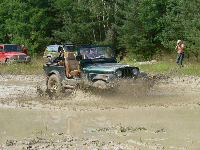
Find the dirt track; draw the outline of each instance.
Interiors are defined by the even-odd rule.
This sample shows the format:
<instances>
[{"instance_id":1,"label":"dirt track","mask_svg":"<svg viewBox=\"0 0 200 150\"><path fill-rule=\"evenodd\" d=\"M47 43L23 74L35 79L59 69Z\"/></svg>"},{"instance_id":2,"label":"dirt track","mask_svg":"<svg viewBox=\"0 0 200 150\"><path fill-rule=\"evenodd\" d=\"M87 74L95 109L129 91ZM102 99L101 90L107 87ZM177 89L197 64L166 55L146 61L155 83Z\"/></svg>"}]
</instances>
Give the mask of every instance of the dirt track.
<instances>
[{"instance_id":1,"label":"dirt track","mask_svg":"<svg viewBox=\"0 0 200 150\"><path fill-rule=\"evenodd\" d=\"M124 81L118 89L111 92L87 89L78 89L74 91L68 91L60 97L55 99L43 92L45 88L44 76L23 76L19 75L15 76L9 75L0 77L0 112L1 110L0 120L2 123L0 126L0 149L67 149L72 149L76 148L81 149L198 149L200 146L199 125L200 121L199 116L200 112L199 108L200 102L200 78L187 76L183 77L171 77L164 75L147 76L148 78L139 80L135 83Z\"/></svg>"}]
</instances>

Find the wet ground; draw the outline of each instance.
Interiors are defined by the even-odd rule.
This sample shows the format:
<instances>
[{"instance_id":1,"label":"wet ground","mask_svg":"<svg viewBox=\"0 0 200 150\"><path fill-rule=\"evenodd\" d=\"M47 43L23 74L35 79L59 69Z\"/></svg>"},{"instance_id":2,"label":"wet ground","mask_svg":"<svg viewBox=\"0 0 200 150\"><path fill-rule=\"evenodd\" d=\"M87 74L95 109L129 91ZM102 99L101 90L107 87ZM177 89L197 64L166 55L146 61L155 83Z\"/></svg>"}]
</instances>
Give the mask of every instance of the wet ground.
<instances>
[{"instance_id":1,"label":"wet ground","mask_svg":"<svg viewBox=\"0 0 200 150\"><path fill-rule=\"evenodd\" d=\"M0 136L0 149L137 149L180 149L184 150L187 149L196 150L200 148L200 121L199 117L200 113L200 78L188 76L180 77L173 77L162 75L149 76L145 79L141 79L134 83L123 81L121 86L111 92L87 89L77 89L74 91L68 91L56 99L44 93L45 85L44 76L14 76L10 75L0 77Z\"/></svg>"}]
</instances>

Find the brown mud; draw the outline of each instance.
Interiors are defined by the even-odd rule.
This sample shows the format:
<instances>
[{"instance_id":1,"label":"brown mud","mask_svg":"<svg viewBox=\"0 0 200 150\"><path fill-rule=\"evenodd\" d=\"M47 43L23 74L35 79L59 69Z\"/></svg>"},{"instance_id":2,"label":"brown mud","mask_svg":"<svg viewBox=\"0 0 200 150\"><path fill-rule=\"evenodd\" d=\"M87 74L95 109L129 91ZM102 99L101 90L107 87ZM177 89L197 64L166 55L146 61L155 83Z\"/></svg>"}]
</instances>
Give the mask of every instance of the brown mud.
<instances>
[{"instance_id":1,"label":"brown mud","mask_svg":"<svg viewBox=\"0 0 200 150\"><path fill-rule=\"evenodd\" d=\"M44 92L46 87L45 84L44 76L1 75L0 78L0 123L0 149L199 149L200 147L200 121L199 117L200 113L200 78L191 76L175 77L164 75L148 75L148 77L136 80L137 81L129 80L122 81L116 87L105 90L82 86L80 86L74 90L68 90L58 97L54 97L48 93Z\"/></svg>"}]
</instances>

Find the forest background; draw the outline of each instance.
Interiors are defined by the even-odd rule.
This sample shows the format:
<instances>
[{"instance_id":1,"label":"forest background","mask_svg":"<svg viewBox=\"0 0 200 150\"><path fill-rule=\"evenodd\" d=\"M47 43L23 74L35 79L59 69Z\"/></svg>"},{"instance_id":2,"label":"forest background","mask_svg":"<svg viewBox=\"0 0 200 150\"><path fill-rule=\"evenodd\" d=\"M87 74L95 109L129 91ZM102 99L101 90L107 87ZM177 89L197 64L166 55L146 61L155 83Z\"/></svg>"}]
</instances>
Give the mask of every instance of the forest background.
<instances>
[{"instance_id":1,"label":"forest background","mask_svg":"<svg viewBox=\"0 0 200 150\"><path fill-rule=\"evenodd\" d=\"M5 43L20 44L20 45L25 44L28 50L29 55L42 55L47 45L52 44L75 43L92 43L93 45L106 44L112 45L116 54L121 54L128 55L130 58L140 60L147 60L152 59L158 55L163 55L172 53L176 53L175 48L177 40L180 38L185 45L185 49L188 57L193 55L198 60L200 45L200 0L0 0L0 43L7 44Z\"/></svg>"}]
</instances>

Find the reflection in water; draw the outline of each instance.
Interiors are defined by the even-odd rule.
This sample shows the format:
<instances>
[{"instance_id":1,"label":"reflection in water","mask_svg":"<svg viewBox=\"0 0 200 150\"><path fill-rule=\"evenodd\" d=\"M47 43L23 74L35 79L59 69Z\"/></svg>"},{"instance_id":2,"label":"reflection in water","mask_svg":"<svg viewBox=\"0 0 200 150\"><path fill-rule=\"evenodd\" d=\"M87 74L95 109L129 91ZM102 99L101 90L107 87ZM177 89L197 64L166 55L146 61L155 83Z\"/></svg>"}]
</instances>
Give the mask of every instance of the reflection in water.
<instances>
[{"instance_id":1,"label":"reflection in water","mask_svg":"<svg viewBox=\"0 0 200 150\"><path fill-rule=\"evenodd\" d=\"M188 106L190 105L179 108L175 106L167 108L157 107L132 107L132 109L105 110L83 111L57 110L41 110L33 109L1 108L0 111L0 122L1 120L0 129L0 143L2 143L9 139L17 139L19 140L28 137L37 130L50 136L54 133L58 133L59 136L61 133L70 134L80 138L85 137L98 139L104 141L119 141L119 142L132 144L140 148L141 140L143 143L149 143L148 146L155 146L155 144L167 148L174 147L178 149L183 147L190 148L192 142L193 149L197 149L200 145L199 135L200 131L199 125L200 123L200 111L199 106ZM127 127L142 129L143 126L146 130L130 130ZM124 129L119 129L119 127ZM118 126L118 128L114 129Z\"/></svg>"},{"instance_id":2,"label":"reflection in water","mask_svg":"<svg viewBox=\"0 0 200 150\"><path fill-rule=\"evenodd\" d=\"M66 123L67 121L66 125L67 131L66 133L68 134L72 134L75 129L79 129L77 128L81 126L81 122L77 122L79 121L75 118L77 117L72 116L68 116L67 119Z\"/></svg>"}]
</instances>

